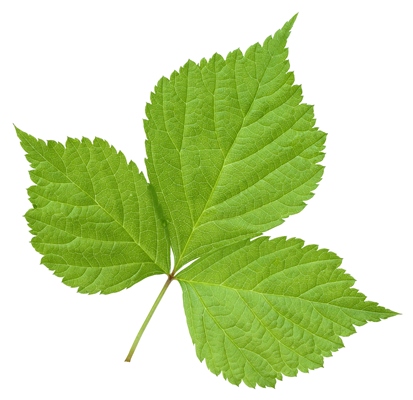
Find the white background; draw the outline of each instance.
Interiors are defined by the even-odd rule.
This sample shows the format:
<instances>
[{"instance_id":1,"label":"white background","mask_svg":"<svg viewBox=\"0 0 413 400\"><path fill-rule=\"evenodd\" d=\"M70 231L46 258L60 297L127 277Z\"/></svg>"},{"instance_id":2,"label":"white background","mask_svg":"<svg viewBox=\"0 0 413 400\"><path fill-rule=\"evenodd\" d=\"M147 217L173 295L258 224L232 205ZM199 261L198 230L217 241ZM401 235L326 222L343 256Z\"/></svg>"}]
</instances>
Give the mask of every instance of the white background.
<instances>
[{"instance_id":1,"label":"white background","mask_svg":"<svg viewBox=\"0 0 413 400\"><path fill-rule=\"evenodd\" d=\"M166 397L185 399L366 399L413 399L411 385L412 333L412 125L412 12L409 1L166 1L7 1L0 2L0 91L1 181L0 399L155 399ZM27 164L11 123L39 138L64 141L66 137L103 137L144 169L144 107L158 79L183 65L189 57L195 61L218 52L224 55L239 46L242 50L273 33L298 11L299 15L289 41L291 66L304 90L305 101L314 105L318 126L328 133L324 178L307 208L270 233L275 236L296 236L334 251L344 258L343 267L357 279L357 287L371 299L404 315L361 327L356 335L343 339L346 347L325 360L325 367L278 383L276 389L250 389L243 385L237 387L210 373L197 359L185 322L179 284L172 284L155 314L130 364L122 362L139 328L163 283L164 277L151 277L130 289L110 296L82 295L60 283L47 268L39 265L40 257L29 244L30 235L23 215L30 206L25 189L30 185Z\"/></svg>"}]
</instances>

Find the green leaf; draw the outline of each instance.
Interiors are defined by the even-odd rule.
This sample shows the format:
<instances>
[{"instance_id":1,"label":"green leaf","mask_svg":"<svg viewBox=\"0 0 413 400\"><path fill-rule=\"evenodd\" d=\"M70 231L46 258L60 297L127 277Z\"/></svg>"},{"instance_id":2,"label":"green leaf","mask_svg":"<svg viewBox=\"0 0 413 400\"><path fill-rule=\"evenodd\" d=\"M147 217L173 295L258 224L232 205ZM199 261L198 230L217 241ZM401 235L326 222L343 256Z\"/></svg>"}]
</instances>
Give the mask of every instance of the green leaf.
<instances>
[{"instance_id":1,"label":"green leaf","mask_svg":"<svg viewBox=\"0 0 413 400\"><path fill-rule=\"evenodd\" d=\"M315 246L303 246L303 240L279 238L270 241L265 236L252 241L242 241L218 250L206 257L200 259L178 274L177 278L183 290L184 306L190 333L200 360L205 359L208 367L215 375L220 373L234 385L244 381L247 386L274 386L276 380L282 379L282 375L295 376L298 371L307 372L323 365L323 358L342 347L341 336L348 336L355 333L354 325L360 326L369 321L377 321L397 314L366 300L365 296L352 287L355 280L339 268L342 260L333 253Z\"/></svg>"},{"instance_id":2,"label":"green leaf","mask_svg":"<svg viewBox=\"0 0 413 400\"><path fill-rule=\"evenodd\" d=\"M146 327L172 281L178 280L183 290L184 306L190 333L200 360L205 360L209 369L238 385L242 381L249 386L274 386L277 380L323 366L323 358L343 347L342 337L355 333L355 327L397 314L370 301L353 287L354 279L339 268L342 259L329 251L312 246L305 247L302 240L280 238L272 240L259 235L282 223L285 218L302 210L322 177L325 133L316 128L312 106L302 103L302 88L294 84L294 74L289 71L286 44L295 16L283 28L260 44L253 45L243 55L239 49L230 53L225 59L218 54L197 64L189 61L169 78L162 78L151 95L151 103L147 105L145 126L149 185L133 162L127 163L124 156L101 139L67 139L66 146L52 141L45 143L15 128L32 166L31 176L35 185L28 189L33 208L26 214L33 236L32 245L43 255L42 262L66 283L84 293L112 293L126 288L151 275L167 274L167 279L141 327L125 361L130 361ZM169 257L171 249L175 255L174 267L171 272Z\"/></svg>"},{"instance_id":3,"label":"green leaf","mask_svg":"<svg viewBox=\"0 0 413 400\"><path fill-rule=\"evenodd\" d=\"M134 163L127 163L123 154L118 152L105 141L97 138L92 142L84 138L80 141L68 138L65 148L62 144L53 141L43 142L16 128L21 143L33 168L30 174L35 186L30 187L28 191L33 208L25 215L34 236L32 243L35 249L43 255L42 262L58 276L63 278L63 282L72 287L78 287L81 293L112 293L129 287L148 276L169 272L169 250L162 220L157 213L149 185Z\"/></svg>"},{"instance_id":4,"label":"green leaf","mask_svg":"<svg viewBox=\"0 0 413 400\"><path fill-rule=\"evenodd\" d=\"M302 210L322 176L323 168L318 164L322 159L325 134L314 127L313 107L301 103L302 95L301 87L294 84L294 75L289 71L288 52L285 46L295 17L273 36L266 39L263 46L256 44L248 49L244 55L238 50L232 52L224 59L216 53L209 61L203 60L199 65L190 61L168 79L162 78L157 85L146 110L148 119L145 123L147 138L147 166L149 178L156 191L167 221L177 270L186 263L221 246L257 236L263 232L282 223L285 218Z\"/></svg>"}]
</instances>

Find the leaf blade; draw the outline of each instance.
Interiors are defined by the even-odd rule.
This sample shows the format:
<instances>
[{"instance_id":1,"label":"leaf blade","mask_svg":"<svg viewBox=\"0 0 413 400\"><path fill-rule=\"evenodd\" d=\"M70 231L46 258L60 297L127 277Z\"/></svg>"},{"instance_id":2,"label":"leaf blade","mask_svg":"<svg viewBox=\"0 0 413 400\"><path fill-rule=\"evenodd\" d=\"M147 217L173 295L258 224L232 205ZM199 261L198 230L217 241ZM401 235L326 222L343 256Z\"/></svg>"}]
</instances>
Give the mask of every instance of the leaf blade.
<instances>
[{"instance_id":1,"label":"leaf blade","mask_svg":"<svg viewBox=\"0 0 413 400\"><path fill-rule=\"evenodd\" d=\"M223 373L224 378L237 385L242 381L249 386L274 386L276 381L282 379L282 375L295 376L299 371L307 372L323 365L323 358L329 356L343 346L341 338L355 333L354 327L396 315L395 313L366 300L365 296L353 288L354 279L339 268L341 261L335 254L313 246L303 247L302 240L279 238L271 240L264 237L251 241L243 241L218 250L206 257L198 260L177 275L183 291L184 306L190 333L200 360L206 359L208 368L215 374Z\"/></svg>"},{"instance_id":2,"label":"leaf blade","mask_svg":"<svg viewBox=\"0 0 413 400\"><path fill-rule=\"evenodd\" d=\"M127 163L125 157L103 140L96 138L93 143L87 139L80 140L67 138L66 146L52 141L46 143L16 128L17 134L33 168L30 172L31 178L36 185L29 188L28 192L33 206L25 215L34 236L32 242L35 249L43 255L42 262L58 276L63 278L63 282L72 287L78 287L81 293L112 293L126 288L151 275L165 273L169 273L169 251L163 223L146 180L134 163Z\"/></svg>"},{"instance_id":3,"label":"leaf blade","mask_svg":"<svg viewBox=\"0 0 413 400\"><path fill-rule=\"evenodd\" d=\"M323 168L319 164L323 157L325 134L313 126L315 122L312 107L302 103L301 87L294 85L294 74L289 71L286 44L295 17L262 45L251 46L244 55L238 50L230 53L226 59L216 54L209 61L203 60L199 65L190 61L169 79L162 78L152 95L146 110L148 119L145 123L148 173L158 195L171 232L171 242L178 270L188 262L222 245L228 245L245 238L251 238L282 223L285 218L303 209L322 176Z\"/></svg>"}]
</instances>

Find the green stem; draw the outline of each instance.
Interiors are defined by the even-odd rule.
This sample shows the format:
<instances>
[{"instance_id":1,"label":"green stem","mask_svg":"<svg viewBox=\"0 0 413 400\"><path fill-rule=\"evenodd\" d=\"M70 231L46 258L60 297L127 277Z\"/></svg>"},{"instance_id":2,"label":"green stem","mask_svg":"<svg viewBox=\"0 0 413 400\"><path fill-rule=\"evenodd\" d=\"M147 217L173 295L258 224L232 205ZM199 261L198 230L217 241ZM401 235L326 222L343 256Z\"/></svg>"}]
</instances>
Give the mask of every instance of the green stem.
<instances>
[{"instance_id":1,"label":"green stem","mask_svg":"<svg viewBox=\"0 0 413 400\"><path fill-rule=\"evenodd\" d=\"M162 298L171 282L174 278L173 274L169 275L167 280L161 291L155 301L147 316L138 333L125 360L125 362L130 362L132 357L139 342L150 320Z\"/></svg>"}]
</instances>

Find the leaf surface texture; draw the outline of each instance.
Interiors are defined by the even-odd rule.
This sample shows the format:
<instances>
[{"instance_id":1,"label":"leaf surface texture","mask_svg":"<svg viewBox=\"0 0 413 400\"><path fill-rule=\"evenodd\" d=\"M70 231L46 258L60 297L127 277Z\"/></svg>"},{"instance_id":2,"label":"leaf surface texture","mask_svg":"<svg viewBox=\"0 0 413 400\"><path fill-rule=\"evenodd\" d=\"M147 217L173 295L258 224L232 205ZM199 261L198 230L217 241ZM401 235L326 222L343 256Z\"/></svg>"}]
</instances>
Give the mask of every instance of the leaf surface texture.
<instances>
[{"instance_id":1,"label":"leaf surface texture","mask_svg":"<svg viewBox=\"0 0 413 400\"><path fill-rule=\"evenodd\" d=\"M42 262L69 286L76 287L83 293L112 293L126 288L151 275L169 272L169 246L164 228L164 223L157 213L154 200L147 182L134 163L127 163L123 154L118 152L105 141L97 138L92 142L84 138L80 141L75 139L68 139L65 146L53 141L43 142L17 129L22 145L33 168L30 174L35 186L30 187L28 191L33 208L25 214L34 237L32 243L35 249L43 255Z\"/></svg>"},{"instance_id":2,"label":"leaf surface texture","mask_svg":"<svg viewBox=\"0 0 413 400\"><path fill-rule=\"evenodd\" d=\"M366 297L353 287L355 280L339 267L342 260L333 253L313 245L304 247L303 240L279 238L272 240L262 237L251 242L243 241L226 247L196 261L177 276L183 290L184 306L190 333L200 360L205 360L209 369L216 374L220 373L234 385L243 381L249 386L275 386L275 379L282 379L282 375L295 376L298 371L307 372L323 365L323 358L344 346L340 337L355 333L354 325L363 325L368 321L377 321L397 314L366 300Z\"/></svg>"},{"instance_id":3,"label":"leaf surface texture","mask_svg":"<svg viewBox=\"0 0 413 400\"><path fill-rule=\"evenodd\" d=\"M243 238L251 238L282 223L285 218L303 209L322 176L323 168L318 164L322 159L325 134L316 128L312 107L302 103L301 87L294 84L294 75L289 71L286 44L294 18L262 45L257 44L249 48L244 55L238 50L231 52L225 60L217 54L208 61L202 60L199 65L190 61L168 79L162 78L157 85L146 110L148 119L145 123L147 138L147 164L149 179L154 186L167 221L177 269L186 263L221 246L236 242Z\"/></svg>"},{"instance_id":4,"label":"leaf surface texture","mask_svg":"<svg viewBox=\"0 0 413 400\"><path fill-rule=\"evenodd\" d=\"M344 346L341 338L355 333L355 326L397 315L369 300L353 286L355 280L340 267L342 261L336 254L313 245L305 246L303 240L280 238L271 240L261 234L303 209L315 190L323 174L322 160L326 134L316 127L312 106L303 103L301 87L294 84L294 75L289 69L287 42L295 16L285 26L260 44L253 45L244 54L237 49L224 58L216 53L210 60L203 59L199 64L190 61L168 78L159 81L147 105L145 122L148 182L136 166L102 139L68 139L65 145L52 141L44 142L16 129L33 169L30 173L34 184L28 191L33 208L25 215L33 234L32 245L43 255L42 262L66 283L84 293L112 293L127 288L152 275L167 274L168 278L137 335L126 360L130 360L143 332L170 283L178 279L183 291L183 302L189 330L199 358L214 374L221 374L233 384L272 386L284 376L293 376L323 366L323 359ZM170 250L174 255L173 269L170 264Z\"/></svg>"}]
</instances>

